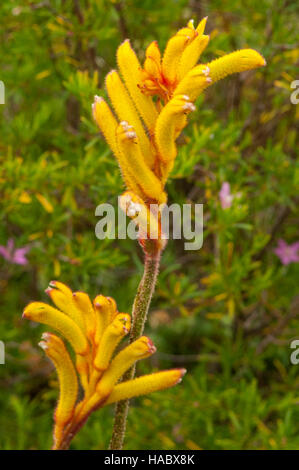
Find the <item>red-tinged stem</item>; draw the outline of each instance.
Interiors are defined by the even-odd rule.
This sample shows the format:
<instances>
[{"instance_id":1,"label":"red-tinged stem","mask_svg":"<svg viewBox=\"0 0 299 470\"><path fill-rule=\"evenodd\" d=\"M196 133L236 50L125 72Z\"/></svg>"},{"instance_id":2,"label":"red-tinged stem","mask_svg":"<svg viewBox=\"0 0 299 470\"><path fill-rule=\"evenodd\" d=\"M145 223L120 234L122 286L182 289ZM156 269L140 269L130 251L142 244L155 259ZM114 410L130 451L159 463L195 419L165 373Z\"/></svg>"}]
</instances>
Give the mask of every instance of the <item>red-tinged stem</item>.
<instances>
[{"instance_id":1,"label":"red-tinged stem","mask_svg":"<svg viewBox=\"0 0 299 470\"><path fill-rule=\"evenodd\" d=\"M144 271L142 279L139 285L137 293L134 301L132 315L132 326L130 336L130 343L134 341L142 335L147 316L148 311L155 287L159 269L161 253L160 250L153 254L146 254L145 257ZM129 407L129 400L125 400L117 403L115 409L115 416L112 437L110 443L109 449L114 450L122 450L125 436L127 418ZM133 379L135 375L135 365L128 371L127 371L122 380L125 381Z\"/></svg>"}]
</instances>

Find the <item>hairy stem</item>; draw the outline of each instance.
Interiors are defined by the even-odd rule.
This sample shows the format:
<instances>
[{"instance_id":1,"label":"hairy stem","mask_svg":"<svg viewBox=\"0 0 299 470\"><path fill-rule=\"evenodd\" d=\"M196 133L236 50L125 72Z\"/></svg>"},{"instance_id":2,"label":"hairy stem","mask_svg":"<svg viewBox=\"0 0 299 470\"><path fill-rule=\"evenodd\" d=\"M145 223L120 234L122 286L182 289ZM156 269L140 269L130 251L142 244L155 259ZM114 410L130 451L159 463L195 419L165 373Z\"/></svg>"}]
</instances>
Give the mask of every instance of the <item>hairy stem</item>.
<instances>
[{"instance_id":1,"label":"hairy stem","mask_svg":"<svg viewBox=\"0 0 299 470\"><path fill-rule=\"evenodd\" d=\"M143 277L139 285L137 293L134 301L132 315L132 326L130 336L130 343L134 341L142 335L147 316L148 311L153 293L155 288L160 262L161 251L159 251L153 255L145 255L145 261ZM115 416L112 436L109 448L112 450L122 450L126 428L126 424L129 406L129 400L125 400L117 403L115 409ZM125 381L133 379L135 374L135 365L125 373L122 380Z\"/></svg>"}]
</instances>

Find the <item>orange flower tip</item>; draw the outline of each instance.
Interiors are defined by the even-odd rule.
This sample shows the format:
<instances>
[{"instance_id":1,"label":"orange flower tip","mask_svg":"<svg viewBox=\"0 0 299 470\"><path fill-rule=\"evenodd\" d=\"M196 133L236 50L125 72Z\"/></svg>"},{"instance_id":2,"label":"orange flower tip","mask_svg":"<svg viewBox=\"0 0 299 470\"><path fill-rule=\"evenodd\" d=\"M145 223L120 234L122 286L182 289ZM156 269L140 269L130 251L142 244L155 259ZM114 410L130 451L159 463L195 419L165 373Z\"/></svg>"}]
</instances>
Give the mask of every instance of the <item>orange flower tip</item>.
<instances>
[{"instance_id":1,"label":"orange flower tip","mask_svg":"<svg viewBox=\"0 0 299 470\"><path fill-rule=\"evenodd\" d=\"M57 281L53 280L49 282L49 287L51 287L55 288L57 284Z\"/></svg>"},{"instance_id":2,"label":"orange flower tip","mask_svg":"<svg viewBox=\"0 0 299 470\"><path fill-rule=\"evenodd\" d=\"M47 289L46 288L44 292L48 295L50 296L51 291L53 291L53 288L49 286Z\"/></svg>"}]
</instances>

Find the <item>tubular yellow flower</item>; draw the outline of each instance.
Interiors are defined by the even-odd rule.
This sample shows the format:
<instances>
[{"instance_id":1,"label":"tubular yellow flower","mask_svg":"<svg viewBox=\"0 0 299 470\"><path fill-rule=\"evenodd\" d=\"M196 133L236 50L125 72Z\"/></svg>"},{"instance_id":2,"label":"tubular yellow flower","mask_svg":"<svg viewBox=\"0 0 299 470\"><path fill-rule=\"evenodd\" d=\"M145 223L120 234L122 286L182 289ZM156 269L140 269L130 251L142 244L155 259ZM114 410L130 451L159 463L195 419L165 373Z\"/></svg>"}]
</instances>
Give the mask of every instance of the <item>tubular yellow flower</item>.
<instances>
[{"instance_id":1,"label":"tubular yellow flower","mask_svg":"<svg viewBox=\"0 0 299 470\"><path fill-rule=\"evenodd\" d=\"M112 70L106 77L106 86L112 105L121 121L128 121L134 128L138 137L138 139L143 157L147 164L152 167L154 163L153 155L152 155L150 143L136 109L130 97L117 72Z\"/></svg>"},{"instance_id":2,"label":"tubular yellow flower","mask_svg":"<svg viewBox=\"0 0 299 470\"><path fill-rule=\"evenodd\" d=\"M88 337L93 341L96 330L97 324L97 317L90 299L86 293L82 292L76 292L72 294L72 298L77 310L79 310L84 321L85 329Z\"/></svg>"},{"instance_id":3,"label":"tubular yellow flower","mask_svg":"<svg viewBox=\"0 0 299 470\"><path fill-rule=\"evenodd\" d=\"M188 72L195 66L199 59L202 53L207 46L209 41L209 36L205 35L199 35L187 46L183 52L179 62L177 74L179 83L183 79Z\"/></svg>"},{"instance_id":4,"label":"tubular yellow flower","mask_svg":"<svg viewBox=\"0 0 299 470\"><path fill-rule=\"evenodd\" d=\"M102 295L98 295L93 302L97 318L97 326L95 336L95 343L98 345L100 342L103 334L106 329L114 318L117 311L116 303L113 299L106 297Z\"/></svg>"},{"instance_id":5,"label":"tubular yellow flower","mask_svg":"<svg viewBox=\"0 0 299 470\"><path fill-rule=\"evenodd\" d=\"M105 138L112 151L118 160L118 152L116 138L116 131L118 123L112 112L110 108L103 98L96 95L94 102L92 105L93 116Z\"/></svg>"},{"instance_id":6,"label":"tubular yellow flower","mask_svg":"<svg viewBox=\"0 0 299 470\"><path fill-rule=\"evenodd\" d=\"M111 404L123 400L165 389L173 386L181 382L182 378L186 374L186 369L173 369L142 376L127 382L123 382L115 386L104 405Z\"/></svg>"},{"instance_id":7,"label":"tubular yellow flower","mask_svg":"<svg viewBox=\"0 0 299 470\"><path fill-rule=\"evenodd\" d=\"M157 146L159 152L159 156L163 163L167 163L175 159L177 152L175 141L177 135L185 124L184 117L187 114L195 110L195 106L191 102L189 96L182 94L184 95L177 95L168 102L159 115L156 125L156 133L155 138Z\"/></svg>"},{"instance_id":8,"label":"tubular yellow flower","mask_svg":"<svg viewBox=\"0 0 299 470\"><path fill-rule=\"evenodd\" d=\"M60 333L69 341L76 353L84 355L87 354L89 348L87 340L79 326L70 318L62 312L48 305L41 302L31 302L25 309L23 313L23 317L40 323L46 324Z\"/></svg>"},{"instance_id":9,"label":"tubular yellow flower","mask_svg":"<svg viewBox=\"0 0 299 470\"><path fill-rule=\"evenodd\" d=\"M84 333L85 327L85 323L84 318L82 314L78 309L74 303L72 293L65 285L61 290L62 283L57 284L55 281L52 281L49 286L45 291L49 296L58 309L60 310L74 320L75 322L82 330ZM64 289L67 288L68 290Z\"/></svg>"},{"instance_id":10,"label":"tubular yellow flower","mask_svg":"<svg viewBox=\"0 0 299 470\"><path fill-rule=\"evenodd\" d=\"M75 353L74 364L62 340L53 333L43 333L40 345L54 364L58 375L60 391L58 403L55 413L54 442L53 449L61 449L66 448L71 440L88 418L91 412L104 405L112 392L117 388L111 402L117 401L117 397L128 396L133 396L144 393L145 387L142 381L136 383L136 394L129 387L130 381L120 388L116 385L121 376L137 361L145 358L154 353L156 349L150 339L143 336L136 340L112 357L117 346L121 339L129 332L131 319L127 313L118 313L116 302L112 298L99 295L95 298L92 304L87 294L80 292L73 293L65 284L55 283L56 288L65 295L65 304L60 306L66 313L69 306L72 310L73 306L69 301L70 296L85 320L91 322L90 328L87 324L83 332L70 316L48 305L38 302L33 302L25 308L23 317L47 324L60 332L73 347ZM146 379L148 392L172 386L177 382L171 373L167 371L167 375L158 376L154 381L152 378ZM83 397L78 396L79 380L82 387Z\"/></svg>"},{"instance_id":11,"label":"tubular yellow flower","mask_svg":"<svg viewBox=\"0 0 299 470\"><path fill-rule=\"evenodd\" d=\"M111 324L107 327L103 335L96 355L94 361L94 365L96 369L102 371L107 369L111 358L114 351L121 339L129 332L131 323L131 319L128 314L120 313L115 318Z\"/></svg>"},{"instance_id":12,"label":"tubular yellow flower","mask_svg":"<svg viewBox=\"0 0 299 470\"><path fill-rule=\"evenodd\" d=\"M63 434L63 430L65 426L71 419L74 413L74 407L77 400L78 392L78 381L75 369L72 361L61 339L55 335L50 333L44 333L42 336L42 340L39 344L53 363L56 369L58 375L60 392L57 407L54 414L55 420L54 436L55 446L59 445Z\"/></svg>"},{"instance_id":13,"label":"tubular yellow flower","mask_svg":"<svg viewBox=\"0 0 299 470\"><path fill-rule=\"evenodd\" d=\"M155 123L158 113L154 103L150 97L141 92L140 88L141 78L141 67L136 55L130 44L129 40L125 40L119 47L117 51L117 63L126 86L137 109L150 133L154 130Z\"/></svg>"},{"instance_id":14,"label":"tubular yellow flower","mask_svg":"<svg viewBox=\"0 0 299 470\"><path fill-rule=\"evenodd\" d=\"M170 88L173 88L173 85L176 86L178 79L178 75L179 65L182 59L182 57L187 48L194 42L199 35L201 35L206 23L206 18L205 17L198 26L198 30L194 28L193 20L189 21L186 27L179 30L174 37L171 38L168 42L163 56L162 65L162 72L167 81L168 80L170 84Z\"/></svg>"},{"instance_id":15,"label":"tubular yellow flower","mask_svg":"<svg viewBox=\"0 0 299 470\"><path fill-rule=\"evenodd\" d=\"M159 202L164 202L166 198L160 181L151 169L148 167L143 159L141 148L139 148L139 141L133 127L129 125L127 121L122 121L117 129L117 139L119 150L122 155L122 158L131 172L135 172L135 179L136 183L143 193L143 200L155 200Z\"/></svg>"},{"instance_id":16,"label":"tubular yellow flower","mask_svg":"<svg viewBox=\"0 0 299 470\"><path fill-rule=\"evenodd\" d=\"M187 114L194 109L193 105L197 98L207 87L230 74L263 66L267 63L259 53L251 49L245 49L234 52L209 63L196 65L209 40L209 36L204 34L207 18L203 18L195 29L192 19L187 26L179 30L167 43L162 57L157 41L153 41L147 48L143 68L140 64L128 40L124 41L119 47L117 53L117 62L124 84L116 71L110 72L105 80L111 102L121 123L119 124L111 112L107 104L97 98L93 108L94 116L107 141L117 158L128 190L143 200L144 204L163 203L167 200L164 188L168 176L173 166L177 151L175 142L178 136L187 123ZM182 95L187 97L183 111L181 105ZM157 96L157 101L152 100L152 96Z\"/></svg>"},{"instance_id":17,"label":"tubular yellow flower","mask_svg":"<svg viewBox=\"0 0 299 470\"><path fill-rule=\"evenodd\" d=\"M147 336L142 336L118 353L111 363L110 367L103 375L101 380L98 384L97 388L97 392L99 396L105 396L109 394L113 388L115 384L124 373L137 361L148 357L156 352L156 349L151 340Z\"/></svg>"},{"instance_id":18,"label":"tubular yellow flower","mask_svg":"<svg viewBox=\"0 0 299 470\"><path fill-rule=\"evenodd\" d=\"M101 97L95 96L95 100L92 106L94 118L98 125L106 140L112 151L116 157L124 180L128 188L129 188L137 194L143 195L135 181L134 176L130 171L122 154L119 150L116 138L116 132L118 127L118 123L108 105Z\"/></svg>"},{"instance_id":19,"label":"tubular yellow flower","mask_svg":"<svg viewBox=\"0 0 299 470\"><path fill-rule=\"evenodd\" d=\"M266 65L265 59L256 51L252 49L243 49L229 54L214 60L206 65L210 68L210 76L212 79L212 84L219 80L231 74L253 69Z\"/></svg>"},{"instance_id":20,"label":"tubular yellow flower","mask_svg":"<svg viewBox=\"0 0 299 470\"><path fill-rule=\"evenodd\" d=\"M169 83L170 86L174 84L181 56L183 52L189 41L187 37L183 35L178 35L177 35L170 39L167 44L165 52L163 56L162 63L162 72L164 76Z\"/></svg>"}]
</instances>

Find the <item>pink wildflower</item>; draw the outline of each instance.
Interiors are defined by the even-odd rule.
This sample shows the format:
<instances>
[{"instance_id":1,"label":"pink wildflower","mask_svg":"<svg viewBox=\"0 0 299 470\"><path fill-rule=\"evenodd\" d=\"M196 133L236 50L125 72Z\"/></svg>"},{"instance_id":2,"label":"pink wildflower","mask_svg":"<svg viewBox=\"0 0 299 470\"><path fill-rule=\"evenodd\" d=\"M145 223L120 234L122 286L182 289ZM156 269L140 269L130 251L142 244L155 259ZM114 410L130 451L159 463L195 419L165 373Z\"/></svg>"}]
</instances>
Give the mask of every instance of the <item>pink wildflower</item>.
<instances>
[{"instance_id":1,"label":"pink wildflower","mask_svg":"<svg viewBox=\"0 0 299 470\"><path fill-rule=\"evenodd\" d=\"M274 252L279 258L282 263L282 264L287 265L293 262L299 262L299 252L298 254L299 246L299 241L295 242L292 244L288 245L284 240L280 239L277 246L274 250Z\"/></svg>"},{"instance_id":2,"label":"pink wildflower","mask_svg":"<svg viewBox=\"0 0 299 470\"><path fill-rule=\"evenodd\" d=\"M25 255L26 255L30 248L27 246L25 246L21 248L14 248L14 241L11 237L8 241L6 246L2 245L0 245L0 255L6 260L11 263L22 265L27 265L28 261Z\"/></svg>"},{"instance_id":3,"label":"pink wildflower","mask_svg":"<svg viewBox=\"0 0 299 470\"><path fill-rule=\"evenodd\" d=\"M231 207L234 196L231 194L230 189L230 184L227 182L223 182L219 195L220 202L222 209L226 209Z\"/></svg>"}]
</instances>

